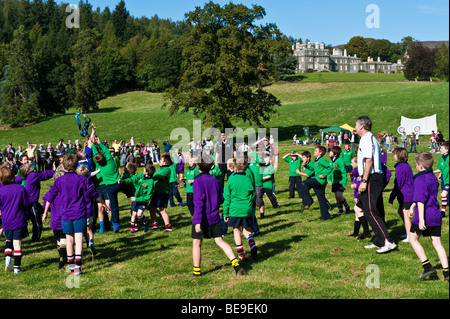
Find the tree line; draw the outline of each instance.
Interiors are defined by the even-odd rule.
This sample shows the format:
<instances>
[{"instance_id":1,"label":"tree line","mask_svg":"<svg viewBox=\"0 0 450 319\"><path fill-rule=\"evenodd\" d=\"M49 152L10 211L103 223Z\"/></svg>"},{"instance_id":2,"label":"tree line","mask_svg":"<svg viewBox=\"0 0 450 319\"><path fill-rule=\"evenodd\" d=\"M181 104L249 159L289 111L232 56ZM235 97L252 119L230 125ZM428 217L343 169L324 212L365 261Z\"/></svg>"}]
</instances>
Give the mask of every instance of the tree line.
<instances>
[{"instance_id":1,"label":"tree line","mask_svg":"<svg viewBox=\"0 0 450 319\"><path fill-rule=\"evenodd\" d=\"M259 125L277 113L276 107L282 105L277 98L265 90L265 86L273 80L285 79L294 74L298 62L292 53L293 39L282 34L275 24L258 25L258 21L266 15L265 9L257 4L250 7L231 3L221 6L211 1L186 13L184 21L171 21L157 16L136 18L129 14L124 0L120 0L112 11L108 6L103 11L82 0L78 4L80 20L80 28L70 28L66 25L68 4L58 4L53 0L0 0L0 124L8 124L13 127L41 120L56 114L63 114L68 108L75 108L84 113L98 109L98 101L114 93L132 90L145 90L153 92L164 92L165 106L171 115L180 112L191 112L213 127L233 127L233 120L243 120L252 125ZM349 54L356 54L363 59L369 55L392 61L403 55L406 48L414 43L413 38L405 38L401 44L395 45L379 40L353 37L346 46ZM445 55L438 50L433 53L432 69L435 74L437 67L448 76L448 47ZM412 69L429 69L420 62ZM415 61L415 51L411 45L411 61ZM367 53L361 53L361 47L368 49Z\"/></svg>"},{"instance_id":2,"label":"tree line","mask_svg":"<svg viewBox=\"0 0 450 319\"><path fill-rule=\"evenodd\" d=\"M392 43L388 40L382 39L365 38L360 36L355 36L350 39L348 43L342 47L347 50L348 54L352 55L356 54L363 61L367 61L368 57L376 58L380 57L381 61L386 61L395 63L400 59L405 66L404 73L407 80L428 80L432 77L442 81L449 81L449 47L443 42L440 47L432 48L425 46L419 41L410 36L406 36L398 43Z\"/></svg>"}]
</instances>

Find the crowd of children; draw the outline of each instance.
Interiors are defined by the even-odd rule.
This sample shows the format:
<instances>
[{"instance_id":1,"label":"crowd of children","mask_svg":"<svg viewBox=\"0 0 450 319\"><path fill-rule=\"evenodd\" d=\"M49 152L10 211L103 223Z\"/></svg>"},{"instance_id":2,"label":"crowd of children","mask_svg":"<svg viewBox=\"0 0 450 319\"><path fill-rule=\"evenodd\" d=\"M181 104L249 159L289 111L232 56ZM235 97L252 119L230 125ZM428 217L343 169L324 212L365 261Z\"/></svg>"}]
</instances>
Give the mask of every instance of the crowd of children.
<instances>
[{"instance_id":1,"label":"crowd of children","mask_svg":"<svg viewBox=\"0 0 450 319\"><path fill-rule=\"evenodd\" d=\"M67 266L74 275L81 275L83 238L87 240L89 249L95 254L94 233L101 233L109 229L109 211L114 232L119 232L119 216L118 193L123 192L130 201L130 232L135 233L139 229L138 224L142 223L145 232L158 229L158 215L163 219L165 231L173 231L167 206L175 206L174 197L181 207L187 205L192 221L192 241L193 275L201 276L202 242L204 238L212 238L225 254L238 275L246 274L239 261L246 257L242 235L248 244L251 258L256 258L259 252L254 237L260 235L256 215L257 208L262 219L265 215L264 194L268 197L274 209L280 208L274 189L275 173L273 158L264 152L264 148L252 149L244 155L227 161L229 176L223 189L219 182L221 172L214 162L214 157L207 152L190 155L186 172L183 158L178 150L158 156L159 169L150 163L146 163L141 174L137 174L137 167L135 162L125 163L123 173L115 152L100 142L95 125L92 125L92 133L84 147L62 157L58 167L55 162L50 169L38 171L24 154L21 159L18 172L11 163L3 163L0 167L0 194L1 230L6 238L5 251L5 270L19 273L21 269L22 249L22 239L28 236L28 220L32 222L32 241L40 240L43 227L50 212L50 227L53 231L60 260L59 269ZM437 169L433 172L433 157L424 151L415 156L416 167L419 173L414 176L408 161L407 149L398 147L393 150L395 162L395 181L389 200L390 205L397 199L399 207L398 212L404 223L406 233L404 241L409 242L422 263L424 270L421 279L436 275L436 271L430 263L419 241L420 236L431 236L443 268L444 279L448 281L448 260L440 238L442 221L446 210L449 184L448 157L448 141L440 146L441 157ZM315 146L313 159L309 151L289 153L282 158L289 164L289 198L294 198L296 193L302 201L300 213L309 210L314 201L310 194L311 188L317 196L322 222L330 219L331 205L326 197L326 186L331 187L340 215L348 214L352 211L345 195L349 177L355 203L353 210L355 214L354 230L351 235L361 240L371 237L369 225L365 217L363 208L358 199L360 179L355 155L346 142L343 150L340 146L332 146L329 150L329 160L324 159L327 149L319 144ZM236 249L232 248L223 238L226 233L223 228L232 228ZM53 178L53 183L46 194L40 194L40 182ZM385 185L389 182L390 172L386 165L386 157L382 156ZM186 198L184 202L178 190L180 181L185 184ZM441 208L439 204L437 172L441 181ZM44 206L38 202L43 198ZM96 229L98 218L100 229Z\"/></svg>"}]
</instances>

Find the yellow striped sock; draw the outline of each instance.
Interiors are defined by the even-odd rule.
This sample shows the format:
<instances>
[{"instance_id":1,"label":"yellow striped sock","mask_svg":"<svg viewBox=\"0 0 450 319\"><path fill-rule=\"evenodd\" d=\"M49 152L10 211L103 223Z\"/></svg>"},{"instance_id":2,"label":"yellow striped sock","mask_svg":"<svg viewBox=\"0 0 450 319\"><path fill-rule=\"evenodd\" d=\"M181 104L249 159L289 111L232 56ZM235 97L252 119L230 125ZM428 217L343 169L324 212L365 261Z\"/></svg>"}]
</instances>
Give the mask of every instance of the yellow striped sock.
<instances>
[{"instance_id":1,"label":"yellow striped sock","mask_svg":"<svg viewBox=\"0 0 450 319\"><path fill-rule=\"evenodd\" d=\"M193 275L200 276L201 274L201 268L199 267L193 267Z\"/></svg>"}]
</instances>

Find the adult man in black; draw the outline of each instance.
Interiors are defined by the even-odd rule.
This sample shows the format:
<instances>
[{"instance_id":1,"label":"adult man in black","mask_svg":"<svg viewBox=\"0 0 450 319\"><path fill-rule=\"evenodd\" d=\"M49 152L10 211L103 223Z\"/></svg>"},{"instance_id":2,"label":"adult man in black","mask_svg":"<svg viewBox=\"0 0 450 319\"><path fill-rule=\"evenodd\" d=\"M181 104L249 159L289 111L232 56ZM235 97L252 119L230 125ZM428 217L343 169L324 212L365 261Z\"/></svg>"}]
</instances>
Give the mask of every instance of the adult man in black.
<instances>
[{"instance_id":1,"label":"adult man in black","mask_svg":"<svg viewBox=\"0 0 450 319\"><path fill-rule=\"evenodd\" d=\"M228 177L233 172L227 171L227 162L229 159L236 158L236 148L234 143L232 139L228 140L226 135L224 131L221 131L221 140L216 143L215 148L215 165L219 167L219 168L222 173L220 177L219 183L223 192L225 179L225 173Z\"/></svg>"},{"instance_id":2,"label":"adult man in black","mask_svg":"<svg viewBox=\"0 0 450 319\"><path fill-rule=\"evenodd\" d=\"M357 118L355 127L357 134L361 137L357 154L358 168L358 173L361 178L361 182L358 190L360 194L358 198L365 217L371 226L375 234L374 240L373 244L365 246L365 248L378 248L377 253L385 253L394 249L397 247L389 234L384 221L384 215L383 192L385 180L382 167L380 146L377 139L371 134L372 122L369 116L362 116Z\"/></svg>"}]
</instances>

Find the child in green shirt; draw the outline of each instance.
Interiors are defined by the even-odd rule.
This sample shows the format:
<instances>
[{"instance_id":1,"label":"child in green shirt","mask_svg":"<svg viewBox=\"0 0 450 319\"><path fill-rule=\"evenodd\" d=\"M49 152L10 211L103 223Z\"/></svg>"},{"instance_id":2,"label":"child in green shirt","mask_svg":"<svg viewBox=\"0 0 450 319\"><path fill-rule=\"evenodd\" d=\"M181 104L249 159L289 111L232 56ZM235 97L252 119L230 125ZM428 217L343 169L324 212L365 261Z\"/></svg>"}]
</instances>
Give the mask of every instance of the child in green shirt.
<instances>
[{"instance_id":1,"label":"child in green shirt","mask_svg":"<svg viewBox=\"0 0 450 319\"><path fill-rule=\"evenodd\" d=\"M302 176L297 171L301 168L302 160L299 156L298 152L294 151L293 153L287 154L283 157L283 160L289 164L289 199L293 199L295 195L295 190L297 190L300 199L301 197L301 188ZM291 158L288 157L291 156Z\"/></svg>"},{"instance_id":2,"label":"child in green shirt","mask_svg":"<svg viewBox=\"0 0 450 319\"><path fill-rule=\"evenodd\" d=\"M448 202L449 182L449 153L448 155L449 147L449 142L445 142L440 146L439 150L442 156L440 157L437 168L433 173L440 173L441 189L441 214L444 218Z\"/></svg>"},{"instance_id":3,"label":"child in green shirt","mask_svg":"<svg viewBox=\"0 0 450 319\"><path fill-rule=\"evenodd\" d=\"M142 221L144 225L144 232L147 232L149 229L149 224L147 219L144 214L145 209L148 209L148 205L151 199L154 189L154 185L153 176L155 172L155 167L151 164L146 164L144 168L144 172L133 176L129 178L119 180L119 183L128 184L133 185L135 189L134 200L132 203L132 209L131 224L130 233L136 233L137 229L136 217Z\"/></svg>"},{"instance_id":4,"label":"child in green shirt","mask_svg":"<svg viewBox=\"0 0 450 319\"><path fill-rule=\"evenodd\" d=\"M223 209L224 221L229 224L227 225L233 228L234 237L237 251L240 259L244 259L244 251L242 241L242 233L243 233L249 244L251 251L251 257L256 259L257 253L257 248L251 231L253 220L254 211L255 189L250 179L246 174L246 167L245 163L240 163L236 162L234 165L234 174L229 179L226 184L223 195L224 197Z\"/></svg>"},{"instance_id":5,"label":"child in green shirt","mask_svg":"<svg viewBox=\"0 0 450 319\"><path fill-rule=\"evenodd\" d=\"M271 157L267 156L264 158L265 164L265 166L263 170L262 176L263 184L262 193L267 195L271 203L273 208L276 209L280 208L275 194L273 188L275 171L274 167L271 163Z\"/></svg>"},{"instance_id":6,"label":"child in green shirt","mask_svg":"<svg viewBox=\"0 0 450 319\"><path fill-rule=\"evenodd\" d=\"M319 202L321 214L321 220L326 220L330 218L330 215L328 211L327 201L325 195L325 191L327 183L327 177L331 172L331 168L329 164L323 157L326 152L326 148L318 144L315 148L314 153L315 159L313 163L314 167L314 175L309 175L312 177L302 182L302 200L301 213L312 205L313 200L309 192L312 187L315 191Z\"/></svg>"},{"instance_id":7,"label":"child in green shirt","mask_svg":"<svg viewBox=\"0 0 450 319\"><path fill-rule=\"evenodd\" d=\"M163 219L165 226L165 231L172 231L172 227L169 216L166 211L169 198L170 183L171 173L170 167L172 164L171 156L169 154L165 154L161 157L160 164L160 168L155 172L153 176L154 184L154 193L151 198L150 205L150 215L153 222L153 230L158 230L158 224L156 219L156 215L159 207L159 213Z\"/></svg>"},{"instance_id":8,"label":"child in green shirt","mask_svg":"<svg viewBox=\"0 0 450 319\"><path fill-rule=\"evenodd\" d=\"M345 167L344 162L340 157L341 153L341 148L338 146L333 146L329 152L330 160L329 158L329 163L332 170L330 175L328 177L328 184L332 187L332 191L335 195L337 205L340 215L344 214L343 213L343 205L346 209L346 214L350 214L350 208L343 194L346 189L347 179L347 172Z\"/></svg>"}]
</instances>

